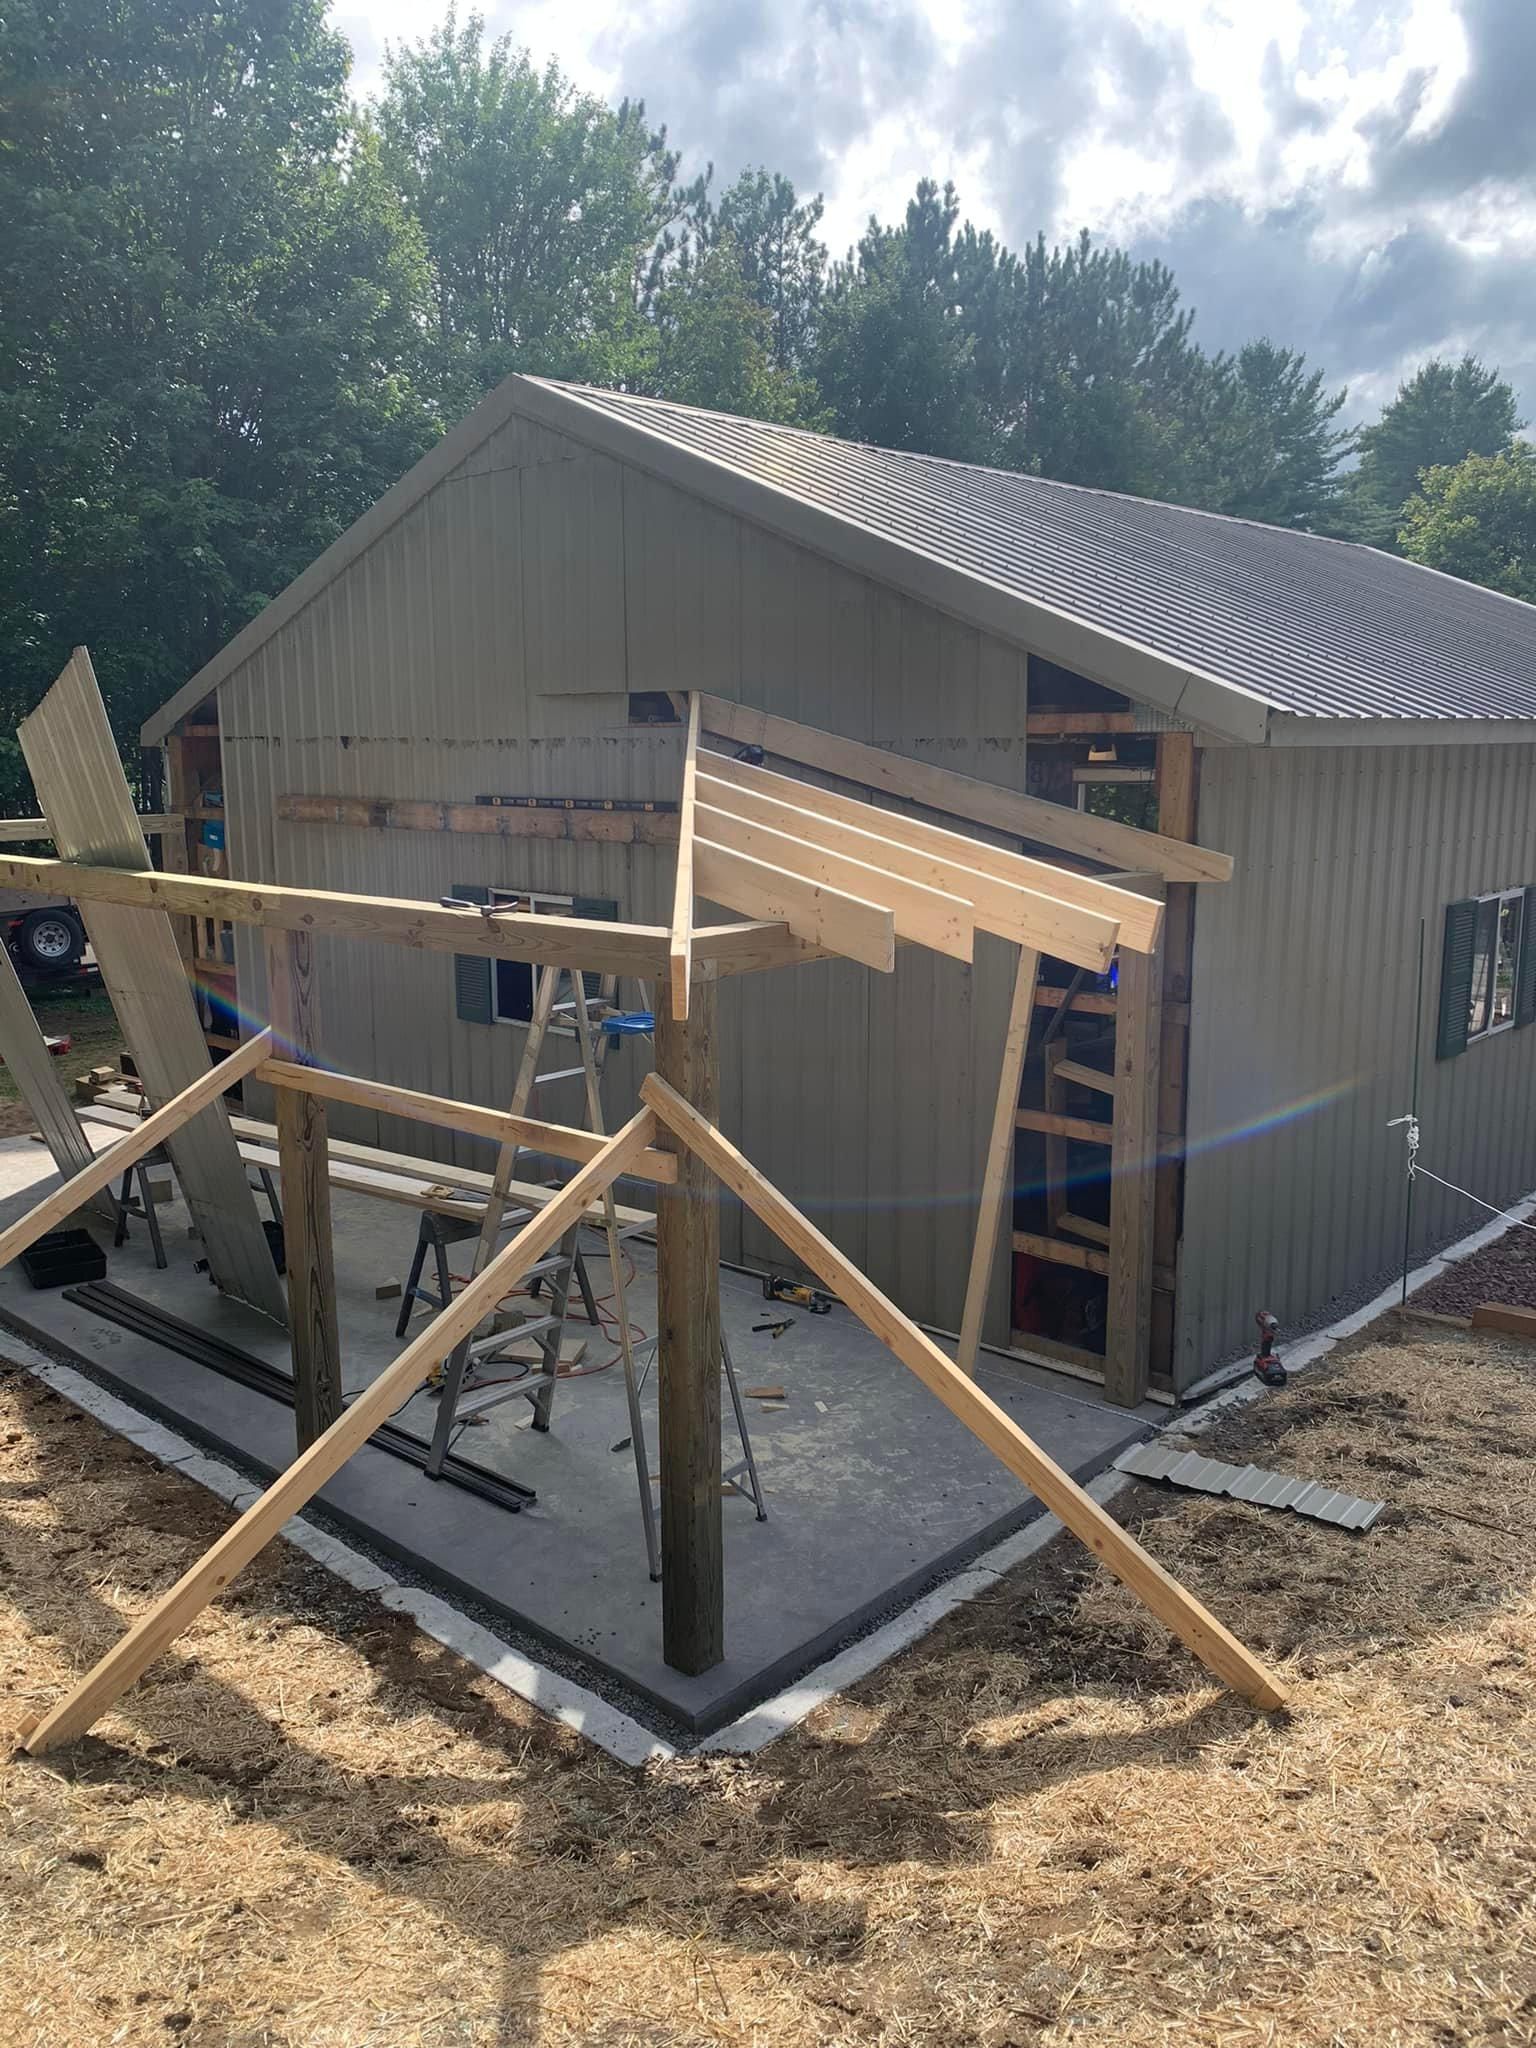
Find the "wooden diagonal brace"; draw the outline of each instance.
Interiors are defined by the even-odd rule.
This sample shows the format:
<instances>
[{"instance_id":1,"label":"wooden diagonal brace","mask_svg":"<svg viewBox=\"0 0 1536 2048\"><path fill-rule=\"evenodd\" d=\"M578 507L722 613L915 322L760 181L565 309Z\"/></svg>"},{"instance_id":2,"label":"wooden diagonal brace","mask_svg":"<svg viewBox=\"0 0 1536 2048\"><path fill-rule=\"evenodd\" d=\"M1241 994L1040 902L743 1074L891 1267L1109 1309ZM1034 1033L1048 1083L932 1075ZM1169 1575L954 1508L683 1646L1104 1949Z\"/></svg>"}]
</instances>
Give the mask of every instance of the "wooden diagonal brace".
<instances>
[{"instance_id":1,"label":"wooden diagonal brace","mask_svg":"<svg viewBox=\"0 0 1536 2048\"><path fill-rule=\"evenodd\" d=\"M1274 1675L1045 1453L705 1119L653 1073L642 1084L641 1095L661 1120L845 1303L994 1455L1018 1478L1224 1683L1262 1709L1284 1706L1287 1693Z\"/></svg>"},{"instance_id":2,"label":"wooden diagonal brace","mask_svg":"<svg viewBox=\"0 0 1536 2048\"><path fill-rule=\"evenodd\" d=\"M426 1373L453 1348L648 1144L656 1126L652 1111L643 1108L578 1175L508 1244L224 1534L43 1719L17 1731L26 1751L36 1755L85 1733L366 1441L373 1431L413 1394Z\"/></svg>"}]
</instances>

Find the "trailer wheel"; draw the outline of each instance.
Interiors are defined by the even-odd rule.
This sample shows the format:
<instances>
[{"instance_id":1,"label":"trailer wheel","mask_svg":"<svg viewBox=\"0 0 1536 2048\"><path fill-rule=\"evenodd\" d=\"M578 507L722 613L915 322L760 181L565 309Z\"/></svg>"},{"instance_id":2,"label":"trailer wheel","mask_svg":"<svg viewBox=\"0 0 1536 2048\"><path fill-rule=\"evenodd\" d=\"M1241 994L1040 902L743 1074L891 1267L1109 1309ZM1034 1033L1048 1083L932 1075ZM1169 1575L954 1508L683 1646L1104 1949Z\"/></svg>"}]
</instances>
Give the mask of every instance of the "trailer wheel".
<instances>
[{"instance_id":1,"label":"trailer wheel","mask_svg":"<svg viewBox=\"0 0 1536 2048\"><path fill-rule=\"evenodd\" d=\"M15 940L16 952L21 963L37 972L62 973L77 965L85 952L85 937L83 928L69 911L49 909L31 912L23 920Z\"/></svg>"}]
</instances>

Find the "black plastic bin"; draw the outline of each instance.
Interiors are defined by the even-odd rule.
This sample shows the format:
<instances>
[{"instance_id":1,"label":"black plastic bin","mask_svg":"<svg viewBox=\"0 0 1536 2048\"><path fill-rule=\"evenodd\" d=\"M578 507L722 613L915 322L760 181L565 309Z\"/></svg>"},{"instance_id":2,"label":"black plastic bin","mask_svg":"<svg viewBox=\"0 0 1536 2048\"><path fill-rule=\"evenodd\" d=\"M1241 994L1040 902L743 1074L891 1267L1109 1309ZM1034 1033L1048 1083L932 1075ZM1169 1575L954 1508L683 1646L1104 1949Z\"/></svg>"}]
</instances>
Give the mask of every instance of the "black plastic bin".
<instances>
[{"instance_id":1,"label":"black plastic bin","mask_svg":"<svg viewBox=\"0 0 1536 2048\"><path fill-rule=\"evenodd\" d=\"M21 1254L20 1262L32 1286L39 1289L56 1288L105 1278L107 1267L106 1253L84 1229L66 1229L46 1233Z\"/></svg>"}]
</instances>

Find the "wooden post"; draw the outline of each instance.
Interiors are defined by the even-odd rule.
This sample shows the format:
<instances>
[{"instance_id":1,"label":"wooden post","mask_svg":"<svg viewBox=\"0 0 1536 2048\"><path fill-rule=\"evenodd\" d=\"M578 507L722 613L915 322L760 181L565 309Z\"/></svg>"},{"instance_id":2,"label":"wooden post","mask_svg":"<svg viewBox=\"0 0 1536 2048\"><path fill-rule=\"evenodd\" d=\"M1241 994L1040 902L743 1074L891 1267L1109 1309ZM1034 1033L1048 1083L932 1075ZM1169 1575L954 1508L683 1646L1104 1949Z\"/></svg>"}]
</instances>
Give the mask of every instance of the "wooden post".
<instances>
[{"instance_id":1,"label":"wooden post","mask_svg":"<svg viewBox=\"0 0 1536 2048\"><path fill-rule=\"evenodd\" d=\"M1154 1262L1158 1268L1176 1274L1181 1212L1191 977L1196 889L1188 882L1168 885L1164 928L1158 1106L1159 1161L1155 1176L1154 1217ZM1158 831L1169 838L1193 842L1197 828L1197 758L1192 733L1175 732L1160 734L1157 744ZM1153 1300L1150 1365L1153 1375L1172 1382L1175 1294L1156 1288Z\"/></svg>"},{"instance_id":2,"label":"wooden post","mask_svg":"<svg viewBox=\"0 0 1536 2048\"><path fill-rule=\"evenodd\" d=\"M680 1153L677 1182L657 1189L658 1378L664 1657L670 1667L693 1675L711 1669L724 1655L720 1407L719 1213L717 1192L709 1167L672 1132L662 1130L656 1144ZM661 1078L711 1125L719 1120L715 981L709 973L695 968L688 1019L676 1018L667 977L657 979L655 1019L656 1069Z\"/></svg>"},{"instance_id":3,"label":"wooden post","mask_svg":"<svg viewBox=\"0 0 1536 2048\"><path fill-rule=\"evenodd\" d=\"M325 1101L310 1092L284 1087L274 1091L295 1394L297 1446L301 1454L337 1419L342 1409L342 1374L334 1273L327 1121ZM311 935L301 932L270 932L266 939L269 1020L278 1051L300 1065L316 1065L320 1033Z\"/></svg>"},{"instance_id":4,"label":"wooden post","mask_svg":"<svg viewBox=\"0 0 1536 2048\"><path fill-rule=\"evenodd\" d=\"M1149 1375L1158 1076L1161 959L1120 949L1116 1014L1109 1268L1106 1313L1105 1394L1109 1401L1130 1408L1145 1398Z\"/></svg>"},{"instance_id":5,"label":"wooden post","mask_svg":"<svg viewBox=\"0 0 1536 2048\"><path fill-rule=\"evenodd\" d=\"M1021 1079L1032 1025L1039 953L1021 946L1001 1061L1001 1072L986 1162L956 1360L961 1370L973 1377L995 1265L998 1239L1002 1233L1012 1255L1014 1154ZM1008 1215L1008 1231L1000 1232L1005 1209Z\"/></svg>"}]
</instances>

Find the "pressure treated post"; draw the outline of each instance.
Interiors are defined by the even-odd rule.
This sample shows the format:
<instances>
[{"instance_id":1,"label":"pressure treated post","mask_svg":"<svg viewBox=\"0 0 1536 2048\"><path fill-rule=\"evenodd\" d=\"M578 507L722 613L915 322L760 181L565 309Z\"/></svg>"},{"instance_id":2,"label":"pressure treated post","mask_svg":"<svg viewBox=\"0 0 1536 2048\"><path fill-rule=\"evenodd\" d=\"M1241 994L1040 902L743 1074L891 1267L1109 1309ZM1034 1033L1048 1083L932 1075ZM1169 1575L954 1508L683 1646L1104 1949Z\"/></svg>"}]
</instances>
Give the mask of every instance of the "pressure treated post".
<instances>
[{"instance_id":1,"label":"pressure treated post","mask_svg":"<svg viewBox=\"0 0 1536 2048\"><path fill-rule=\"evenodd\" d=\"M724 1656L720 1403L719 1213L717 1188L709 1168L664 1128L655 1142L679 1153L678 1180L672 1186L657 1186L659 1377L658 1381L664 1657L670 1667L692 1675L708 1670ZM687 1021L676 1019L666 976L656 983L655 1048L657 1073L712 1125L719 1120L715 981L709 972L695 968Z\"/></svg>"},{"instance_id":2,"label":"pressure treated post","mask_svg":"<svg viewBox=\"0 0 1536 2048\"><path fill-rule=\"evenodd\" d=\"M335 1421L342 1408L342 1377L334 1273L326 1107L322 1098L296 1088L280 1087L274 1090L295 1395L297 1446L301 1454ZM312 936L306 932L271 932L266 937L269 1015L278 1054L302 1065L316 1064L320 1037Z\"/></svg>"},{"instance_id":3,"label":"pressure treated post","mask_svg":"<svg viewBox=\"0 0 1536 2048\"><path fill-rule=\"evenodd\" d=\"M1153 1241L1161 1005L1161 955L1139 954L1120 947L1117 976L1108 1295L1106 1307L1105 1396L1112 1403L1132 1408L1146 1397L1149 1376L1153 1264Z\"/></svg>"}]
</instances>

